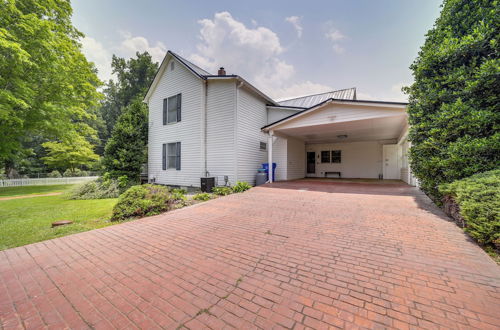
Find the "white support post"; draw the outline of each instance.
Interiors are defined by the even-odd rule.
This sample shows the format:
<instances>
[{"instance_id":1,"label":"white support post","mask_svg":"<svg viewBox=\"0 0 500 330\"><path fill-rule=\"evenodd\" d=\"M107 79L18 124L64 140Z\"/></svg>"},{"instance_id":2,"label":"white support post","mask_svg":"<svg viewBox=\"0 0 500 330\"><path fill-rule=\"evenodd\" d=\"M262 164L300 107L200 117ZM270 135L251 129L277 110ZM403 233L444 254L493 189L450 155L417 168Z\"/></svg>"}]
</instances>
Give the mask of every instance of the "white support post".
<instances>
[{"instance_id":1,"label":"white support post","mask_svg":"<svg viewBox=\"0 0 500 330\"><path fill-rule=\"evenodd\" d=\"M273 171L273 162L272 158L273 138L273 131L269 131L268 134L268 173L269 183L272 183L273 181L273 175L272 177Z\"/></svg>"}]
</instances>

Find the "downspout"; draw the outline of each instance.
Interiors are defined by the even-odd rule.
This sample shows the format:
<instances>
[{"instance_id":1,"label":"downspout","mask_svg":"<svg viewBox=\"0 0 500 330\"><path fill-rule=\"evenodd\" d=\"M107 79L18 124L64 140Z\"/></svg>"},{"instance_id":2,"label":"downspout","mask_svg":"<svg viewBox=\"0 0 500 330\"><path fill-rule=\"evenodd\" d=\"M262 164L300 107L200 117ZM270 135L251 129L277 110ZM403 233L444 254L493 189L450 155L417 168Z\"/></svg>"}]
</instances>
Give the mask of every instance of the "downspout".
<instances>
[{"instance_id":1,"label":"downspout","mask_svg":"<svg viewBox=\"0 0 500 330\"><path fill-rule=\"evenodd\" d=\"M272 166L273 162L272 158L273 146L273 136L274 132L271 130L269 131L268 132L268 182L271 183L273 182L273 170Z\"/></svg>"},{"instance_id":2,"label":"downspout","mask_svg":"<svg viewBox=\"0 0 500 330\"><path fill-rule=\"evenodd\" d=\"M208 85L208 81L209 80L205 79L204 84L204 106L202 115L203 135L203 150L204 176L207 177L209 176L207 162L207 111Z\"/></svg>"},{"instance_id":3,"label":"downspout","mask_svg":"<svg viewBox=\"0 0 500 330\"><path fill-rule=\"evenodd\" d=\"M238 141L238 129L239 125L238 121L239 101L239 90L243 85L244 84L241 80L240 82L236 82L235 100L234 129L234 136L235 158L235 184L238 180L238 160L239 156Z\"/></svg>"}]
</instances>

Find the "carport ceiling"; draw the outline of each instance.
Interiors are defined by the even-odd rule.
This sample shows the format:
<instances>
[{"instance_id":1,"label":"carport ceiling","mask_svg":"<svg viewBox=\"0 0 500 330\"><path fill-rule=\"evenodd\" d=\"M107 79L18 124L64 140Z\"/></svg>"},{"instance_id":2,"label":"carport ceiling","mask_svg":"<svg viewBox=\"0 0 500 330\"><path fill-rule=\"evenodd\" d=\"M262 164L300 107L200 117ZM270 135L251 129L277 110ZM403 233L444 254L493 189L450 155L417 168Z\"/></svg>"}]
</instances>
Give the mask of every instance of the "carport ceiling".
<instances>
[{"instance_id":1,"label":"carport ceiling","mask_svg":"<svg viewBox=\"0 0 500 330\"><path fill-rule=\"evenodd\" d=\"M298 127L285 129L277 129L276 132L302 140L309 143L353 142L360 141L372 141L397 139L400 135L405 125L406 119L406 115L401 115L353 121L349 121L319 125ZM347 138L339 138L338 135L347 135Z\"/></svg>"}]
</instances>

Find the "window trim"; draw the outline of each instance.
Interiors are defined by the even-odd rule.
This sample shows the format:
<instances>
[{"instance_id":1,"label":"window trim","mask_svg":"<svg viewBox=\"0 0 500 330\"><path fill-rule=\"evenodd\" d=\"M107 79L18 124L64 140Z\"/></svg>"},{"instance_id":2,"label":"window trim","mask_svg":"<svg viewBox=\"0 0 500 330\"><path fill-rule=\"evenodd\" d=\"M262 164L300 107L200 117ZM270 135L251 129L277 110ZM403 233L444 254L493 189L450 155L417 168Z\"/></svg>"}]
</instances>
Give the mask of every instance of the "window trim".
<instances>
[{"instance_id":1,"label":"window trim","mask_svg":"<svg viewBox=\"0 0 500 330\"><path fill-rule=\"evenodd\" d=\"M329 163L331 163L331 151L329 150L321 150L320 153L320 160L322 164ZM324 161L323 157L323 153L328 153L328 161Z\"/></svg>"},{"instance_id":2,"label":"window trim","mask_svg":"<svg viewBox=\"0 0 500 330\"><path fill-rule=\"evenodd\" d=\"M331 150L331 163L340 164L342 163L342 150ZM334 156L334 152L338 152L338 156ZM338 157L338 161L333 161L336 160Z\"/></svg>"},{"instance_id":3,"label":"window trim","mask_svg":"<svg viewBox=\"0 0 500 330\"><path fill-rule=\"evenodd\" d=\"M164 144L166 147L166 170L173 170L171 169L177 170L181 170L181 142L173 142ZM169 154L170 145L175 145L175 152L174 156ZM174 159L174 164L171 164L171 157L175 158Z\"/></svg>"},{"instance_id":4,"label":"window trim","mask_svg":"<svg viewBox=\"0 0 500 330\"><path fill-rule=\"evenodd\" d=\"M163 99L163 125L168 125L177 123L181 121L182 105L182 93L180 93ZM171 111L173 110L169 111L169 106L170 100L174 99L175 97L176 103L175 107L176 115L176 120L174 121L169 121L169 112L173 112Z\"/></svg>"}]
</instances>

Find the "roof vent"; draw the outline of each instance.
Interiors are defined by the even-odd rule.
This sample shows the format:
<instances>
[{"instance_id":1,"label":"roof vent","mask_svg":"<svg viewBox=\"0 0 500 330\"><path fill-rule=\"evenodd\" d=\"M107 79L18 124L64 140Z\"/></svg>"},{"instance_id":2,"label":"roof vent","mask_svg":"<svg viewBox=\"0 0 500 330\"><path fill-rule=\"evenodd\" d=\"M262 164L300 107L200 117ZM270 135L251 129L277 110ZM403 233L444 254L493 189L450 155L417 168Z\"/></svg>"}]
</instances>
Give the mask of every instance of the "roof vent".
<instances>
[{"instance_id":1,"label":"roof vent","mask_svg":"<svg viewBox=\"0 0 500 330\"><path fill-rule=\"evenodd\" d=\"M224 67L220 67L218 71L218 75L220 76L224 76L226 75L226 71L225 71Z\"/></svg>"}]
</instances>

